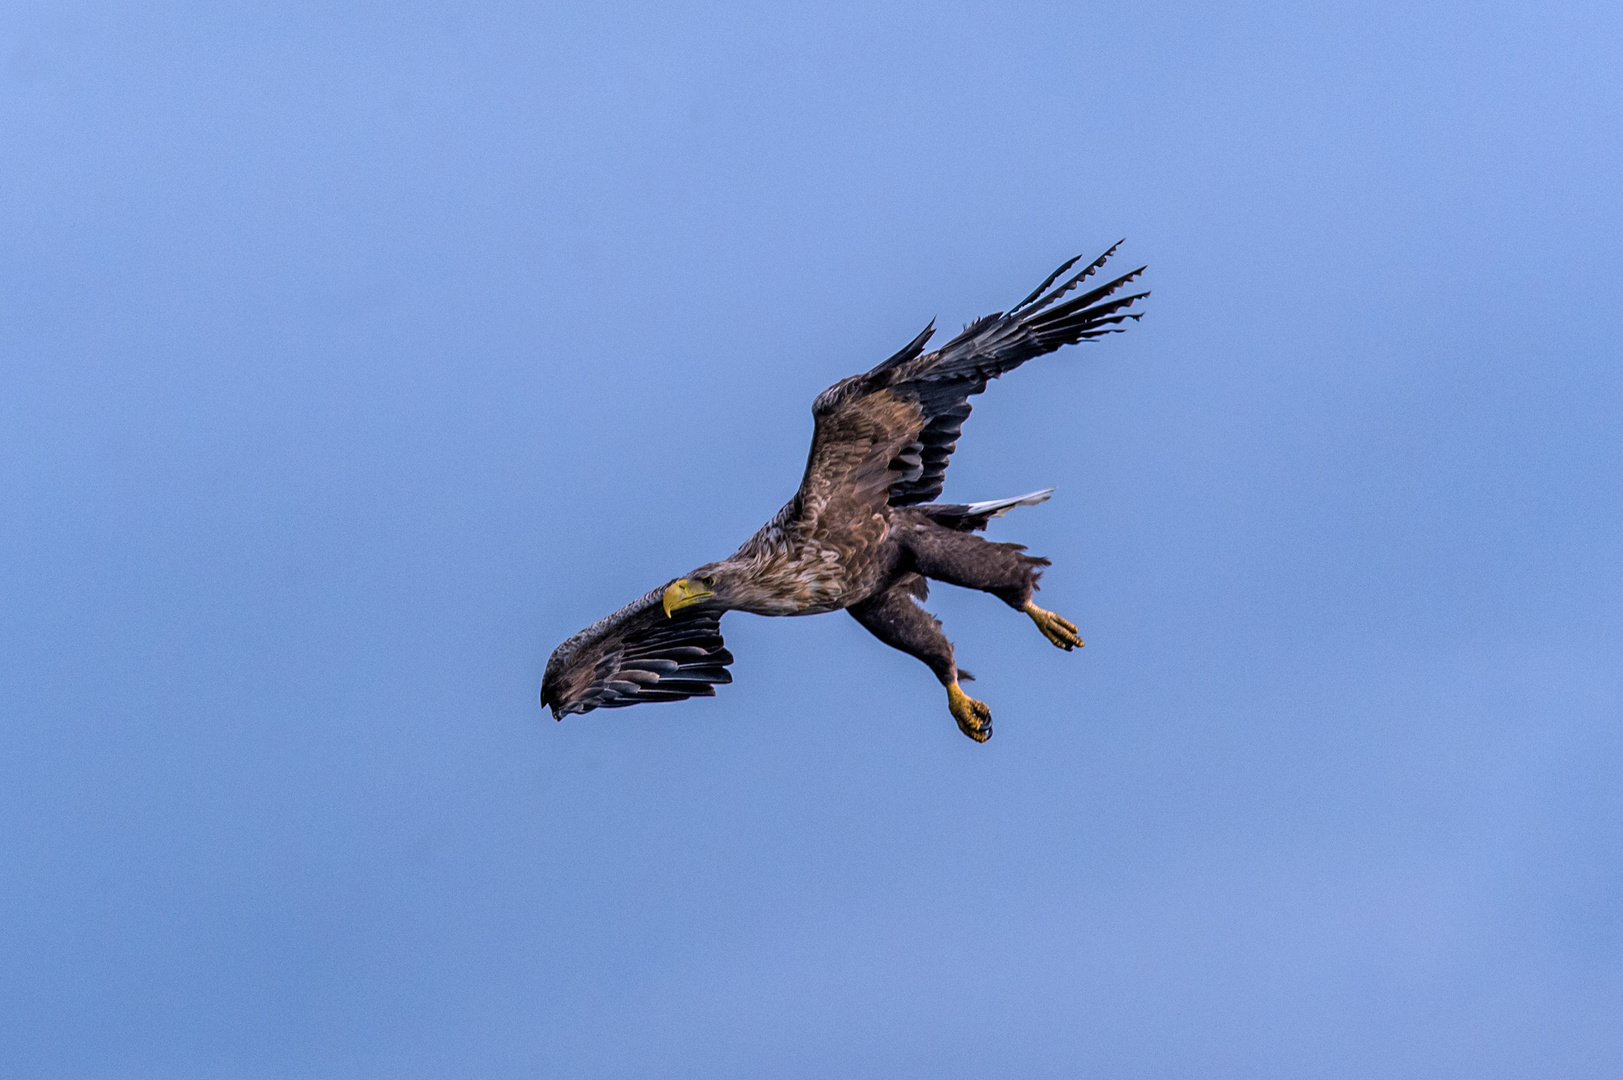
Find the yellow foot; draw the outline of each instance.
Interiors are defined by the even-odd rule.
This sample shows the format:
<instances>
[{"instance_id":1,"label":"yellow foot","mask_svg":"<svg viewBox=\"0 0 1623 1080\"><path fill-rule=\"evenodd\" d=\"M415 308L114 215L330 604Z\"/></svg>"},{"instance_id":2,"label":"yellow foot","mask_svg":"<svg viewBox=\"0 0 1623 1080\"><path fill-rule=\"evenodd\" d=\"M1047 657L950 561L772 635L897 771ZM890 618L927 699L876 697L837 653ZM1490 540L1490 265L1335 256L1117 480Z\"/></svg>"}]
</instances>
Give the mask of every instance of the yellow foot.
<instances>
[{"instance_id":1,"label":"yellow foot","mask_svg":"<svg viewBox=\"0 0 1623 1080\"><path fill-rule=\"evenodd\" d=\"M1031 618L1043 634L1056 646L1069 651L1084 644L1078 635L1077 627L1059 615L1036 606L1034 602L1028 601L1023 609Z\"/></svg>"},{"instance_id":2,"label":"yellow foot","mask_svg":"<svg viewBox=\"0 0 1623 1080\"><path fill-rule=\"evenodd\" d=\"M962 732L975 741L984 743L992 736L992 719L989 707L983 703L970 697L962 691L957 682L948 686L949 707Z\"/></svg>"}]
</instances>

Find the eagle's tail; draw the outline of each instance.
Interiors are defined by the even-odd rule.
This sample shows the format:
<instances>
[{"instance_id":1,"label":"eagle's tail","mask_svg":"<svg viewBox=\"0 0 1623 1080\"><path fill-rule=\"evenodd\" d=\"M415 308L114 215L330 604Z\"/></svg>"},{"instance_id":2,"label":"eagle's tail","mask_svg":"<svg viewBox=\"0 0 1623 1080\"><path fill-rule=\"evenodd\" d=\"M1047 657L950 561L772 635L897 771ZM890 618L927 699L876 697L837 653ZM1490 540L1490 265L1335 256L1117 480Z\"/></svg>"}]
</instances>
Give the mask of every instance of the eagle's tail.
<instances>
[{"instance_id":1,"label":"eagle's tail","mask_svg":"<svg viewBox=\"0 0 1623 1080\"><path fill-rule=\"evenodd\" d=\"M1053 487L1021 496L967 504L931 504L915 506L911 508L926 515L935 523L949 529L966 532L984 530L991 519L1003 516L1010 510L1018 506L1036 505L1048 500L1055 489Z\"/></svg>"}]
</instances>

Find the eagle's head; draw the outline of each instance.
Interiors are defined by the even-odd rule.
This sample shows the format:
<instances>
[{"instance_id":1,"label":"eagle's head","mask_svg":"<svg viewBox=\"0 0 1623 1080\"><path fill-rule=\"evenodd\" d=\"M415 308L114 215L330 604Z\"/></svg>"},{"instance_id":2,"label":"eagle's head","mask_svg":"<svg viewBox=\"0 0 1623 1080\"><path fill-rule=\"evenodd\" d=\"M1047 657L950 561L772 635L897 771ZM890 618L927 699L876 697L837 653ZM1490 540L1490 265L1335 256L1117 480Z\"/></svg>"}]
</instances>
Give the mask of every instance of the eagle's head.
<instances>
[{"instance_id":1,"label":"eagle's head","mask_svg":"<svg viewBox=\"0 0 1623 1080\"><path fill-rule=\"evenodd\" d=\"M727 610L734 607L739 587L744 584L741 568L727 562L705 564L671 583L663 593L663 607L668 617L680 610L701 605L712 609Z\"/></svg>"}]
</instances>

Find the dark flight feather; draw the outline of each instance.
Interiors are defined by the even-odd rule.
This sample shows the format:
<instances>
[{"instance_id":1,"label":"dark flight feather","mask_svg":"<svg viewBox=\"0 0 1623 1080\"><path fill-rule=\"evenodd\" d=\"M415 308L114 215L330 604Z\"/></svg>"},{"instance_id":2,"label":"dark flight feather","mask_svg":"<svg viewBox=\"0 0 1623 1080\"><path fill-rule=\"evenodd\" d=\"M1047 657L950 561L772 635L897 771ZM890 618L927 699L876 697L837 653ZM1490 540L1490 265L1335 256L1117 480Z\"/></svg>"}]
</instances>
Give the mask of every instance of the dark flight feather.
<instances>
[{"instance_id":1,"label":"dark flight feather","mask_svg":"<svg viewBox=\"0 0 1623 1080\"><path fill-rule=\"evenodd\" d=\"M732 682L726 667L734 661L719 631L720 611L681 612L669 619L662 608L663 585L566 640L550 657L542 683L541 704L550 706L556 718L597 708L617 708L646 702L678 700L695 696L714 696L714 685Z\"/></svg>"}]
</instances>

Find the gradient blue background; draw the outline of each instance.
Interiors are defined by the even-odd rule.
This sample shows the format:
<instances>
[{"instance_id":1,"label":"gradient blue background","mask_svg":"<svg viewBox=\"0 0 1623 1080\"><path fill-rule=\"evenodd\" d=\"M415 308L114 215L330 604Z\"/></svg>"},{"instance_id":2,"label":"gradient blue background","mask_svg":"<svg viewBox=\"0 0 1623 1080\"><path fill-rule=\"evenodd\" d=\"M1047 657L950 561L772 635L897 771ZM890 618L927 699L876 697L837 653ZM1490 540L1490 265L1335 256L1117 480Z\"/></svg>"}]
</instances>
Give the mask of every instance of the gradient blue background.
<instances>
[{"instance_id":1,"label":"gradient blue background","mask_svg":"<svg viewBox=\"0 0 1623 1080\"><path fill-rule=\"evenodd\" d=\"M1623 23L1617 4L690 7L50 4L9 4L0 22L0 1061L6 1077L1613 1077L1623 1073ZM903 345L931 316L948 329L1014 301L1062 258L1124 237L1123 265L1150 262L1148 316L1127 334L1026 367L978 400L945 494L985 499L1057 484L1055 500L993 527L1055 559L1042 598L1080 623L1088 648L1064 655L993 599L940 587L933 601L999 723L987 747L957 734L930 673L843 617L727 620L737 683L712 700L551 721L535 702L544 657L562 637L672 575L729 552L791 494L803 464L814 394Z\"/></svg>"}]
</instances>

